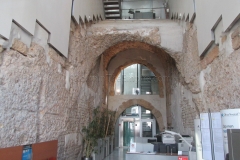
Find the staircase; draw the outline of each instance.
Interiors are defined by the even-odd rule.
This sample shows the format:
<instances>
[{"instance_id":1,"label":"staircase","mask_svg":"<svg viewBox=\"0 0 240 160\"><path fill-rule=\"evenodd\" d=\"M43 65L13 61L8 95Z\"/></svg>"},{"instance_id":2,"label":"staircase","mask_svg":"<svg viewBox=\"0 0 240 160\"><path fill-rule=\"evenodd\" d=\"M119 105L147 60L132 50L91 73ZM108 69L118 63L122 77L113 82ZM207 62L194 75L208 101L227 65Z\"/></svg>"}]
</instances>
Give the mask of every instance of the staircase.
<instances>
[{"instance_id":1,"label":"staircase","mask_svg":"<svg viewBox=\"0 0 240 160\"><path fill-rule=\"evenodd\" d=\"M141 95L146 95L146 92L151 92L151 81L152 77L150 76L142 76L141 79L141 88L140 86Z\"/></svg>"},{"instance_id":2,"label":"staircase","mask_svg":"<svg viewBox=\"0 0 240 160\"><path fill-rule=\"evenodd\" d=\"M108 19L121 19L121 9L120 9L121 7L120 2L118 0L116 1L103 1L104 8L105 14L105 18Z\"/></svg>"}]
</instances>

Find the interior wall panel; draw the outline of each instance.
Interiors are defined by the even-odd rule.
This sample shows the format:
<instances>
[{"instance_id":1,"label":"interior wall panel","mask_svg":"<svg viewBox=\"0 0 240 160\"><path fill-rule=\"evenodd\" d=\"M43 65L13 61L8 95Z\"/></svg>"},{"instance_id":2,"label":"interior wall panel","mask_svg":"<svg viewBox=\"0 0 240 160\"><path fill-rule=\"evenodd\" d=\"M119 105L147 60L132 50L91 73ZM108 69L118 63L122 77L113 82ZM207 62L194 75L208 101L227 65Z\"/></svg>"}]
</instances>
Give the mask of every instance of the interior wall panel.
<instances>
[{"instance_id":1,"label":"interior wall panel","mask_svg":"<svg viewBox=\"0 0 240 160\"><path fill-rule=\"evenodd\" d=\"M79 23L79 17L81 17L83 21L85 16L89 19L89 15L92 20L94 14L95 18L96 17L101 15L102 18L104 18L103 5L103 4L102 0L74 0L73 5L73 10L72 15L77 22Z\"/></svg>"},{"instance_id":2,"label":"interior wall panel","mask_svg":"<svg viewBox=\"0 0 240 160\"><path fill-rule=\"evenodd\" d=\"M0 0L0 36L6 39L10 38L12 22L14 21L17 24L30 35L34 35L35 27L37 20L50 34L49 43L62 54L66 57L68 56L69 33L70 29L71 12L72 4L72 0Z\"/></svg>"},{"instance_id":3,"label":"interior wall panel","mask_svg":"<svg viewBox=\"0 0 240 160\"><path fill-rule=\"evenodd\" d=\"M177 13L179 15L181 12L182 16L185 12L185 15L189 14L189 19L191 19L191 14L192 16L194 12L194 8L195 8L196 16L196 20L198 39L198 43L199 55L200 55L205 52L208 47L214 39L214 33L212 30L214 30L214 27L217 23L220 17L222 16L223 30L223 31L227 31L231 26L236 19L240 16L240 1L238 0L183 0L169 0L170 13L173 14ZM215 38L219 38L220 37L215 37Z\"/></svg>"}]
</instances>

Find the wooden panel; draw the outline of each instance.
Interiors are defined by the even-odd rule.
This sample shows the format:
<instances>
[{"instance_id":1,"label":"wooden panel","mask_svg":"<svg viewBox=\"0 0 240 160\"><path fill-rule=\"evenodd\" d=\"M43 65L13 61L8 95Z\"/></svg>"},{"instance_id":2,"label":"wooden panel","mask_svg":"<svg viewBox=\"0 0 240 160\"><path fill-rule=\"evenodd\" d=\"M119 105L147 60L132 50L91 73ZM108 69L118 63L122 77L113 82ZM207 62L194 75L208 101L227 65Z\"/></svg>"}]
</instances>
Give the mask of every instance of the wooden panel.
<instances>
[{"instance_id":1,"label":"wooden panel","mask_svg":"<svg viewBox=\"0 0 240 160\"><path fill-rule=\"evenodd\" d=\"M23 147L21 146L16 147L4 148L0 149L0 160L20 160L22 159L22 155Z\"/></svg>"},{"instance_id":2,"label":"wooden panel","mask_svg":"<svg viewBox=\"0 0 240 160\"><path fill-rule=\"evenodd\" d=\"M57 157L57 155L58 141L56 140L52 141L51 141L40 143L34 144L32 145L33 155L33 160L44 160L53 159Z\"/></svg>"}]
</instances>

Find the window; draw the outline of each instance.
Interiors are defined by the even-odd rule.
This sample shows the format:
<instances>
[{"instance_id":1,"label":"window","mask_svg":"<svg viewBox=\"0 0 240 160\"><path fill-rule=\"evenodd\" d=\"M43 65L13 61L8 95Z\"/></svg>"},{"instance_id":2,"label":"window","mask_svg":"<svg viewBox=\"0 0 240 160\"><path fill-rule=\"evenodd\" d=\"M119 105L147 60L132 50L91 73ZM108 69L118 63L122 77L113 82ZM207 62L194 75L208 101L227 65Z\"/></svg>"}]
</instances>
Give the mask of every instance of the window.
<instances>
[{"instance_id":1,"label":"window","mask_svg":"<svg viewBox=\"0 0 240 160\"><path fill-rule=\"evenodd\" d=\"M134 64L130 66L125 68L124 68L116 79L115 84L115 95L155 95L159 94L158 81L157 77L154 74L150 69L143 65L139 64Z\"/></svg>"}]
</instances>

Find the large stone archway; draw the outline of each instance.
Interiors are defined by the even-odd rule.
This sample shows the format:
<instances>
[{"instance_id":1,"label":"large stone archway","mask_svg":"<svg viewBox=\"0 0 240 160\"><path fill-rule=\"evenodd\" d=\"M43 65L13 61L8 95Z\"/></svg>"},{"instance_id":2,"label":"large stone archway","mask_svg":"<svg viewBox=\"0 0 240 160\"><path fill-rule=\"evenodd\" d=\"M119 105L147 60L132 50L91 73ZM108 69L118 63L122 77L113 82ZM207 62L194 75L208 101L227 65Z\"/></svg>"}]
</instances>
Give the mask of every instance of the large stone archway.
<instances>
[{"instance_id":1,"label":"large stone archway","mask_svg":"<svg viewBox=\"0 0 240 160\"><path fill-rule=\"evenodd\" d=\"M164 86L166 86L168 82L168 79L166 79L169 75L167 68L174 63L174 61L170 55L165 51L157 46L156 46L146 43L138 41L124 41L119 43L118 43L105 50L103 54L103 63L105 71L105 83L105 90L109 90L109 94L110 96L114 96L115 95L114 88L115 81L121 70L126 67L132 64L137 63L145 65L147 67L154 73L158 80L159 92L159 96L163 99L165 95ZM156 58L154 59L158 59L162 66L161 66L165 71L164 70L164 75L161 75L158 70L159 66L154 65L148 60L144 58L140 57L126 61L115 69L115 71L110 74L107 70L111 61L112 60L120 54L131 49L136 49L145 51L147 56L152 57Z\"/></svg>"},{"instance_id":2,"label":"large stone archway","mask_svg":"<svg viewBox=\"0 0 240 160\"><path fill-rule=\"evenodd\" d=\"M124 110L134 105L138 105L137 104L151 111L153 115L154 115L159 126L160 131L161 130L164 130L165 128L162 115L160 111L155 108L151 103L142 99L131 99L127 101L122 103L123 104L119 106L117 112L116 111L115 122L116 122L119 117Z\"/></svg>"},{"instance_id":3,"label":"large stone archway","mask_svg":"<svg viewBox=\"0 0 240 160\"><path fill-rule=\"evenodd\" d=\"M171 92L170 90L171 78L169 78L171 74L171 67L175 65L175 60L170 56L168 52L161 48L161 46L150 44L152 43L147 43L143 41L123 41L113 45L103 52L103 65L105 77L104 83L105 93L104 97L108 96L115 96L114 87L115 79L122 69L132 63L139 63L144 65L150 69L158 77L159 95L160 98L166 98L167 122L171 124L171 112L170 103L170 96ZM120 56L127 53L132 54L127 51L132 50L137 50L135 49L144 51L145 53L140 56L136 56L127 60L125 59L122 64L115 65L115 69L108 73L109 68L111 68L111 62L115 60ZM153 60L157 60L158 64L152 62ZM147 56L152 57L152 59L147 58Z\"/></svg>"},{"instance_id":4,"label":"large stone archway","mask_svg":"<svg viewBox=\"0 0 240 160\"><path fill-rule=\"evenodd\" d=\"M131 48L135 48L140 49L151 52L151 53L155 54L166 63L162 65L165 65L170 61L172 60L169 54L167 53L162 49L156 46L151 45L143 42L137 41L124 41L122 42L112 46L111 47L104 51L103 56L104 54L104 66L105 70L107 68L109 63L114 56L119 53L123 51Z\"/></svg>"},{"instance_id":5,"label":"large stone archway","mask_svg":"<svg viewBox=\"0 0 240 160\"><path fill-rule=\"evenodd\" d=\"M129 61L118 67L111 76L109 84L110 84L110 96L114 96L115 94L114 88L115 84L115 81L118 75L120 74L121 70L133 64L137 64L136 63L144 65L150 69L155 75L157 77L159 90L159 95L162 99L164 96L164 87L161 74L157 72L155 67L151 64L146 61L142 60L135 60L133 61Z\"/></svg>"}]
</instances>

